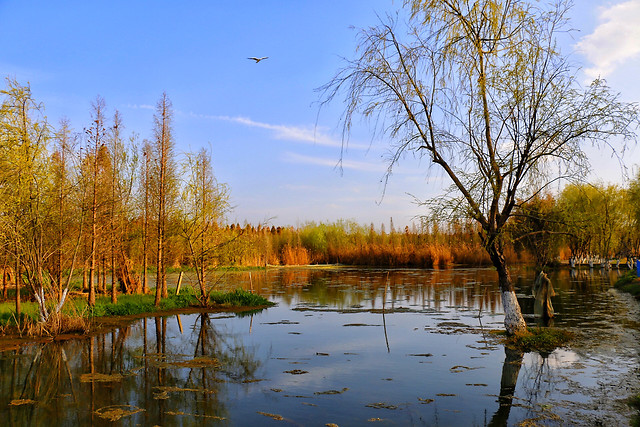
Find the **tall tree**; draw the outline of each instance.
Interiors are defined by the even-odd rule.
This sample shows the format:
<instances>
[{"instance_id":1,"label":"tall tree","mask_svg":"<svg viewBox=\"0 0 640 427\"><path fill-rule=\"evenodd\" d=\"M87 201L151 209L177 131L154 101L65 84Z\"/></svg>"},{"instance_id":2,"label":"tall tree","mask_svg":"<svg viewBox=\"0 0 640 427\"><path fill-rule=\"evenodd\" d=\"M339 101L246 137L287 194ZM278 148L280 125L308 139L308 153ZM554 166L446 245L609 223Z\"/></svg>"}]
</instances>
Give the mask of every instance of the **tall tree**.
<instances>
[{"instance_id":1,"label":"tall tree","mask_svg":"<svg viewBox=\"0 0 640 427\"><path fill-rule=\"evenodd\" d=\"M100 174L99 159L100 150L104 145L106 140L105 117L105 102L103 98L98 96L92 104L92 124L86 131L88 139L88 149L90 152L92 162L91 177L91 217L90 215L91 231L90 263L89 272L89 286L88 303L91 307L95 305L95 277L97 250L99 209L98 200L98 190Z\"/></svg>"},{"instance_id":2,"label":"tall tree","mask_svg":"<svg viewBox=\"0 0 640 427\"><path fill-rule=\"evenodd\" d=\"M171 183L174 174L173 149L172 118L173 114L171 101L164 92L157 104L154 119L154 148L156 156L158 194L157 199L157 256L156 261L157 269L156 284L155 305L159 306L161 297L166 298L168 295L166 277L166 238L167 206L171 196Z\"/></svg>"},{"instance_id":3,"label":"tall tree","mask_svg":"<svg viewBox=\"0 0 640 427\"><path fill-rule=\"evenodd\" d=\"M145 295L148 291L148 278L147 274L149 250L149 233L151 210L152 181L151 176L151 165L152 147L150 142L145 139L142 151L144 163L140 178L141 184L142 225L142 290Z\"/></svg>"},{"instance_id":4,"label":"tall tree","mask_svg":"<svg viewBox=\"0 0 640 427\"><path fill-rule=\"evenodd\" d=\"M346 106L342 121L346 142L355 116L360 114L374 119L375 130L390 137L394 145L388 172L408 152L423 155L449 178L452 184L448 193L427 202L436 212L459 213L479 222L482 242L498 273L507 333L513 334L526 329L503 252L503 231L518 200L525 201L555 180L582 172L589 166L584 150L585 144L609 146L608 137L618 134L623 141L634 140L639 113L637 106L621 101L602 80L596 80L585 90L576 81L577 68L560 52L556 39L565 30L571 1L561 0L547 6L522 0L405 0L411 15L405 26L393 18L360 32L359 53L322 88L324 103L344 94Z\"/></svg>"}]
</instances>

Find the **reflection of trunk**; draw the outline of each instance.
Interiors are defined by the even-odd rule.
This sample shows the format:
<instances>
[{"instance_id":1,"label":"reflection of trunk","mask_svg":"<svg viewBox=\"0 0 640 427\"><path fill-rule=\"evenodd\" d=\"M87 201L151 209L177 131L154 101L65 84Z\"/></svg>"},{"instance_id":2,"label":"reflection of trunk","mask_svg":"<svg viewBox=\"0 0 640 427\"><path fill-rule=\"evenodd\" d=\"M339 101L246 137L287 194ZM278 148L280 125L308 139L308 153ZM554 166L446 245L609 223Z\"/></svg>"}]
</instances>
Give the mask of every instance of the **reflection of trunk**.
<instances>
[{"instance_id":1,"label":"reflection of trunk","mask_svg":"<svg viewBox=\"0 0 640 427\"><path fill-rule=\"evenodd\" d=\"M523 352L505 347L505 360L503 366L500 388L500 392L498 401L500 405L498 409L494 414L488 426L500 426L507 425L509 415L520 369L522 364Z\"/></svg>"},{"instance_id":2,"label":"reflection of trunk","mask_svg":"<svg viewBox=\"0 0 640 427\"><path fill-rule=\"evenodd\" d=\"M486 247L493 264L498 273L499 279L499 286L501 293L503 308L505 317L504 322L506 331L509 336L518 333L526 331L526 323L521 313L521 310L515 292L512 280L503 254L503 250L499 242L495 240Z\"/></svg>"}]
</instances>

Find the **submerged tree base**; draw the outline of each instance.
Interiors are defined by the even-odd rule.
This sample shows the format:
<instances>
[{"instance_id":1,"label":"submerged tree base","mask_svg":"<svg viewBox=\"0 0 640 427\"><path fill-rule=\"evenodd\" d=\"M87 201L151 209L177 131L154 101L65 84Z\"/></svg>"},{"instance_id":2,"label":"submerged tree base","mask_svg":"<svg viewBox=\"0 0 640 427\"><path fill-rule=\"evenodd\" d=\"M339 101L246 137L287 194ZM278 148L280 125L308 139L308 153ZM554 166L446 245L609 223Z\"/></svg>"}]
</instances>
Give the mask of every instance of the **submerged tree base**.
<instances>
[{"instance_id":1,"label":"submerged tree base","mask_svg":"<svg viewBox=\"0 0 640 427\"><path fill-rule=\"evenodd\" d=\"M574 339L575 334L569 331L555 328L529 328L524 332L505 337L503 341L506 346L525 352L536 351L542 353L549 353L557 348L565 346ZM506 332L497 332L501 335L506 335Z\"/></svg>"}]
</instances>

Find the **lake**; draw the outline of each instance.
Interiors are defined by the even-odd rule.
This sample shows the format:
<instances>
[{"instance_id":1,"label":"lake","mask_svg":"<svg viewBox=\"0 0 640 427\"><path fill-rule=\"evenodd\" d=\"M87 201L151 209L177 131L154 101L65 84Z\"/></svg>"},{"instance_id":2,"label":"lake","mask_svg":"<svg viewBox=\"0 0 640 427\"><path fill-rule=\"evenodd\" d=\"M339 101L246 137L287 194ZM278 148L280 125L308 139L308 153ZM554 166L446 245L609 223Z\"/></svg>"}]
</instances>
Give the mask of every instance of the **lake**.
<instances>
[{"instance_id":1,"label":"lake","mask_svg":"<svg viewBox=\"0 0 640 427\"><path fill-rule=\"evenodd\" d=\"M431 270L318 267L314 268L287 268L221 275L219 287L230 289L241 287L260 293L278 305L255 313L196 313L141 319L109 332L62 342L30 343L0 354L0 412L5 425L121 425L293 425L310 426L405 425L471 426L504 425L625 425L636 412L623 401L640 391L640 311L636 300L610 287L619 273L597 270L560 270L549 275L558 295L552 299L557 314L552 326L572 329L578 336L571 346L548 354L522 353L504 348L491 330L502 329L503 317L496 272L488 268ZM535 270L519 269L512 271L527 322L535 326L531 293Z\"/></svg>"}]
</instances>

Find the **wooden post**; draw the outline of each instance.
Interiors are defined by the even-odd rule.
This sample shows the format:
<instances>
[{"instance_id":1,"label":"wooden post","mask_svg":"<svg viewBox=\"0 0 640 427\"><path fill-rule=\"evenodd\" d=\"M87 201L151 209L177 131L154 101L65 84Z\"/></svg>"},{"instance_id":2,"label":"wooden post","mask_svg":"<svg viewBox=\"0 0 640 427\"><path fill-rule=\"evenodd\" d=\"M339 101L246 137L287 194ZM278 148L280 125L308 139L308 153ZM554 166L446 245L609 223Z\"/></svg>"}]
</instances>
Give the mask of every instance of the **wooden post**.
<instances>
[{"instance_id":1,"label":"wooden post","mask_svg":"<svg viewBox=\"0 0 640 427\"><path fill-rule=\"evenodd\" d=\"M178 280L176 290L176 295L178 295L180 291L182 279L183 277L183 271L180 271Z\"/></svg>"}]
</instances>

